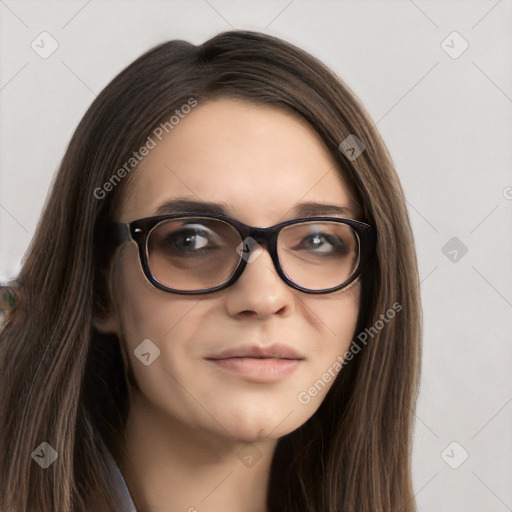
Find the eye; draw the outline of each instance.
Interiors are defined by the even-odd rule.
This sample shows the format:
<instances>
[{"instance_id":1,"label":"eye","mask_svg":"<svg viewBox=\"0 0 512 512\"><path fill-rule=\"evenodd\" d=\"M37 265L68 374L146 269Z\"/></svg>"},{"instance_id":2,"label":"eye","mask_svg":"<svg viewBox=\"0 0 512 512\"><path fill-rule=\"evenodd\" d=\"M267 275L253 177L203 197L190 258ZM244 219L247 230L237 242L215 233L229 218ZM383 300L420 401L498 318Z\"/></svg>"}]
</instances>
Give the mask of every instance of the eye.
<instances>
[{"instance_id":1,"label":"eye","mask_svg":"<svg viewBox=\"0 0 512 512\"><path fill-rule=\"evenodd\" d=\"M345 248L345 243L337 236L321 232L313 232L304 238L300 247L321 254L330 254L342 251L344 252Z\"/></svg>"},{"instance_id":2,"label":"eye","mask_svg":"<svg viewBox=\"0 0 512 512\"><path fill-rule=\"evenodd\" d=\"M171 256L177 257L184 256L201 256L219 248L215 241L218 237L215 233L210 231L203 226L199 224L197 225L191 225L183 226L178 229L169 229L164 232L159 232L155 241L157 243L152 243L153 250L157 248Z\"/></svg>"},{"instance_id":3,"label":"eye","mask_svg":"<svg viewBox=\"0 0 512 512\"><path fill-rule=\"evenodd\" d=\"M195 231L188 229L184 229L169 235L165 238L165 242L172 247L176 247L177 249L186 251L203 249L208 246L210 239L207 233L203 231Z\"/></svg>"}]
</instances>

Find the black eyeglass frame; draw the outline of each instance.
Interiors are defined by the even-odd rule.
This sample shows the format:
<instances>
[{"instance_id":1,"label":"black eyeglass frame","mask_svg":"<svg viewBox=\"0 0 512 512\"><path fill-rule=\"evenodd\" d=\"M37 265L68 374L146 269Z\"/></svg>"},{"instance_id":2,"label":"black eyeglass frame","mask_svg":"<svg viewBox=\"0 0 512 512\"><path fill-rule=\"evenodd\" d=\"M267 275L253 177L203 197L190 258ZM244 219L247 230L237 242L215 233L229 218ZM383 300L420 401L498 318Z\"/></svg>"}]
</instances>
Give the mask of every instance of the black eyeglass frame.
<instances>
[{"instance_id":1,"label":"black eyeglass frame","mask_svg":"<svg viewBox=\"0 0 512 512\"><path fill-rule=\"evenodd\" d=\"M293 288L308 294L321 294L330 293L346 287L359 276L370 257L375 247L377 233L373 227L363 222L351 219L335 217L303 217L285 221L269 227L253 227L227 216L211 213L189 212L176 213L150 217L135 220L129 223L116 223L112 224L111 240L116 247L121 244L132 240L137 243L140 261L144 275L153 286L163 291L186 295L192 295L210 293L224 289L235 283L243 272L247 264L247 260L241 257L238 265L231 277L225 282L210 288L195 290L179 290L171 288L158 281L153 275L149 266L147 244L149 236L156 225L163 221L189 217L217 219L226 222L237 230L241 238L241 244L247 237L252 237L258 244L266 246L278 275L287 284ZM358 265L349 279L335 287L319 290L312 290L299 285L286 276L280 265L277 249L277 239L280 231L290 225L309 222L325 222L332 221L348 225L353 228L359 239L359 258Z\"/></svg>"}]
</instances>

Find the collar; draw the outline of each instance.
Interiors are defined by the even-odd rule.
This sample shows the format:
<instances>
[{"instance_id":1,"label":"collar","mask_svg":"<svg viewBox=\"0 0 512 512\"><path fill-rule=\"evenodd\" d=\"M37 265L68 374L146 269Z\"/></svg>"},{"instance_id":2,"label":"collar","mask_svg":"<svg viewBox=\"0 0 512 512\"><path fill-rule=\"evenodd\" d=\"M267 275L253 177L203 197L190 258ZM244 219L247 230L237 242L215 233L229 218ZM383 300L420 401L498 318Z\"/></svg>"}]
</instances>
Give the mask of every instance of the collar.
<instances>
[{"instance_id":1,"label":"collar","mask_svg":"<svg viewBox=\"0 0 512 512\"><path fill-rule=\"evenodd\" d=\"M126 483L118 466L109 450L106 450L106 458L112 477L112 485L119 504L118 512L137 512Z\"/></svg>"}]
</instances>

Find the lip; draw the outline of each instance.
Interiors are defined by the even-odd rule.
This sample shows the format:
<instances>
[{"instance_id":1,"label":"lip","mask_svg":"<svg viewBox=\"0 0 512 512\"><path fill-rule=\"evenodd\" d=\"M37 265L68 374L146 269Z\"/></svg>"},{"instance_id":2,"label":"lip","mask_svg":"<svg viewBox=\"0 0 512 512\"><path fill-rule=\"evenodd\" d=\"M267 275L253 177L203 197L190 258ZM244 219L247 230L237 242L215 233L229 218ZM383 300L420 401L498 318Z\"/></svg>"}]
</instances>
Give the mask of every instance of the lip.
<instances>
[{"instance_id":1,"label":"lip","mask_svg":"<svg viewBox=\"0 0 512 512\"><path fill-rule=\"evenodd\" d=\"M224 350L204 358L210 363L221 370L240 377L252 382L276 382L282 380L294 372L304 358L297 350L290 346L276 343L267 346L255 345L242 345Z\"/></svg>"},{"instance_id":2,"label":"lip","mask_svg":"<svg viewBox=\"0 0 512 512\"><path fill-rule=\"evenodd\" d=\"M205 357L208 359L217 360L233 358L254 358L267 359L272 358L298 360L304 359L304 356L291 346L278 343L274 343L269 345L257 345L253 344L249 345L241 345L223 350L215 354Z\"/></svg>"}]
</instances>

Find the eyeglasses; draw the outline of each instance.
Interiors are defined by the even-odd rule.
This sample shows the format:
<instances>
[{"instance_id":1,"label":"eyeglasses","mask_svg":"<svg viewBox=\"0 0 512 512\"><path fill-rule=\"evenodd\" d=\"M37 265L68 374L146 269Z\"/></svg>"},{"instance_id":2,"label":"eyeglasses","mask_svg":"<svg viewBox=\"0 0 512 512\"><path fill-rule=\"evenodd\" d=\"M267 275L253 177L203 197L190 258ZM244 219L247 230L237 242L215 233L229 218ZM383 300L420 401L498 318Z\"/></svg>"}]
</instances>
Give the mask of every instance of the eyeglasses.
<instances>
[{"instance_id":1,"label":"eyeglasses","mask_svg":"<svg viewBox=\"0 0 512 512\"><path fill-rule=\"evenodd\" d=\"M265 244L278 274L287 285L306 293L318 294L334 292L347 286L360 275L375 246L376 232L370 225L356 220L332 217L310 217L293 219L266 228L252 227L226 216L207 213L181 213L144 218L128 223L113 223L113 241L115 245L134 240L138 246L141 265L147 280L159 290L181 294L202 294L221 290L233 284L240 276L248 263L252 263L262 250L260 244Z\"/></svg>"}]
</instances>

